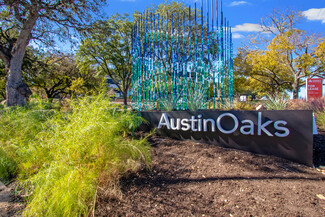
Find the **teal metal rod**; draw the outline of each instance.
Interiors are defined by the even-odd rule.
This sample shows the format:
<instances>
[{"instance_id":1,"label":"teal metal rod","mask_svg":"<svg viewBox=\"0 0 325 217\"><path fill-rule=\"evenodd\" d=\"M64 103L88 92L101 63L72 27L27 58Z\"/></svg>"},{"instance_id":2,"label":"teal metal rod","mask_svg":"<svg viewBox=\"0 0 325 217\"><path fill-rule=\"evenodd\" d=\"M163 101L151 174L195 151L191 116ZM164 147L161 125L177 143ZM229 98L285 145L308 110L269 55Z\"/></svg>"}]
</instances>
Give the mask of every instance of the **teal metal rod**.
<instances>
[{"instance_id":1,"label":"teal metal rod","mask_svg":"<svg viewBox=\"0 0 325 217\"><path fill-rule=\"evenodd\" d=\"M163 109L162 103L162 99L176 101L176 110L187 110L190 105L193 109L192 103L197 103L198 109L215 109L223 104L227 100L233 101L233 49L231 28L227 19L223 16L222 1L220 1L220 11L219 9L219 0L207 0L203 8L203 0L201 0L201 15L197 15L197 7L195 3L194 15L192 19L191 12L191 7L188 7L188 15L186 10L176 15L174 20L174 13L165 15L153 14L147 11L140 17L131 30L131 80L132 86L130 91L132 108L140 110L157 109ZM206 24L204 14L206 8ZM199 94L203 97L198 98ZM198 24L198 18L201 18Z\"/></svg>"}]
</instances>

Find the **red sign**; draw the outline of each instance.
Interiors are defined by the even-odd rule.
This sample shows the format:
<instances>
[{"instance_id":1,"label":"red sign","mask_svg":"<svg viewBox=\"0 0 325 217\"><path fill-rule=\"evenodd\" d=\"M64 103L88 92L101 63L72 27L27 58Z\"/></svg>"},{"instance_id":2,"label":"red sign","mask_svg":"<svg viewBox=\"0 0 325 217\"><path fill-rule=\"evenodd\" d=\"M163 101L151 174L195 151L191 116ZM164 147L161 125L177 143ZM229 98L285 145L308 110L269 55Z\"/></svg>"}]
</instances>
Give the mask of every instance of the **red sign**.
<instances>
[{"instance_id":1,"label":"red sign","mask_svg":"<svg viewBox=\"0 0 325 217\"><path fill-rule=\"evenodd\" d=\"M309 100L313 98L320 98L322 97L322 93L323 79L321 78L310 78L312 79L307 79L307 100Z\"/></svg>"}]
</instances>

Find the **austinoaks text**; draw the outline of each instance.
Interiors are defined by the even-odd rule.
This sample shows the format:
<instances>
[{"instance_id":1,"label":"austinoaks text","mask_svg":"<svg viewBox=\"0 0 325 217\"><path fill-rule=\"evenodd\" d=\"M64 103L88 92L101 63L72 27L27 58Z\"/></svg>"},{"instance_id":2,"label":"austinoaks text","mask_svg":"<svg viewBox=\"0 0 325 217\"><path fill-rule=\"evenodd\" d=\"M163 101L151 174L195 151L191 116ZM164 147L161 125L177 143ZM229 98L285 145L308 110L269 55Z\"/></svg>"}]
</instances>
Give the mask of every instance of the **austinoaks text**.
<instances>
[{"instance_id":1,"label":"austinoaks text","mask_svg":"<svg viewBox=\"0 0 325 217\"><path fill-rule=\"evenodd\" d=\"M220 115L217 119L206 119L202 118L202 115L194 116L190 118L173 118L169 118L166 113L162 113L162 115L159 122L158 129L165 127L169 130L177 130L199 132L215 132L217 130L224 134L231 134L238 130L238 128L243 135L254 135L256 134L260 136L264 133L269 136L283 137L287 137L290 133L289 129L286 127L287 122L283 120L273 121L269 120L264 122L262 120L262 112L258 112L257 122L256 126L252 120L244 120L240 121L234 114L228 113L224 113ZM222 122L226 120L226 116L229 122L229 117L233 123L231 129L224 129ZM274 136L266 127L273 126L275 130Z\"/></svg>"}]
</instances>

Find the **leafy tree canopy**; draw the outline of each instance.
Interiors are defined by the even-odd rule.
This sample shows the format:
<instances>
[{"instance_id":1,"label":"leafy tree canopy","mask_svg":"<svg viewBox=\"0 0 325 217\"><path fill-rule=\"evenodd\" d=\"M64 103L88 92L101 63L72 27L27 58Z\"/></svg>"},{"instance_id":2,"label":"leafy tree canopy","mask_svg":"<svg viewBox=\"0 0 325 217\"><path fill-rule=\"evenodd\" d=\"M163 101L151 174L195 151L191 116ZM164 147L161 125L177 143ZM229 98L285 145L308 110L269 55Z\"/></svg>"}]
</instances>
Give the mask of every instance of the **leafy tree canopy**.
<instances>
[{"instance_id":1,"label":"leafy tree canopy","mask_svg":"<svg viewBox=\"0 0 325 217\"><path fill-rule=\"evenodd\" d=\"M124 97L124 103L127 104L127 94L131 84L131 32L133 24L128 14L121 15L117 14L111 18L104 21L96 21L93 25L87 32L86 38L82 42L77 55L78 64L81 70L90 67L96 68L97 72L103 75L109 76L117 87Z\"/></svg>"},{"instance_id":2,"label":"leafy tree canopy","mask_svg":"<svg viewBox=\"0 0 325 217\"><path fill-rule=\"evenodd\" d=\"M41 42L48 43L52 42L53 34L63 36L71 36L71 30L81 31L93 18L98 11L104 0L94 0L88 1L82 0L72 1L42 0L38 1L12 0L0 0L0 57L4 63L6 72L8 76L6 87L7 101L7 106L20 105L25 105L25 100L28 86L22 82L22 65L27 46L32 39L36 39Z\"/></svg>"},{"instance_id":3,"label":"leafy tree canopy","mask_svg":"<svg viewBox=\"0 0 325 217\"><path fill-rule=\"evenodd\" d=\"M248 81L251 89L259 87L261 93L265 92L273 94L287 90L293 90L294 98L298 98L299 87L304 85L303 79L309 77L320 76L324 76L323 72L324 66L324 53L323 49L324 39L316 34L309 34L302 30L296 28L296 24L301 21L301 12L287 11L282 13L275 11L264 19L262 19L263 28L275 36L271 39L256 40L256 38L252 38L250 46L243 47L238 55L245 55L240 58L242 62L237 71L240 70L243 72L241 76ZM265 44L265 49L262 48Z\"/></svg>"},{"instance_id":4,"label":"leafy tree canopy","mask_svg":"<svg viewBox=\"0 0 325 217\"><path fill-rule=\"evenodd\" d=\"M23 64L23 79L30 87L43 90L44 91L48 99L59 98L66 96L85 94L91 91L96 91L97 88L102 81L102 79L95 74L95 71L89 68L81 70L78 69L74 56L70 54L45 52L47 53L42 53L32 49L29 49Z\"/></svg>"}]
</instances>

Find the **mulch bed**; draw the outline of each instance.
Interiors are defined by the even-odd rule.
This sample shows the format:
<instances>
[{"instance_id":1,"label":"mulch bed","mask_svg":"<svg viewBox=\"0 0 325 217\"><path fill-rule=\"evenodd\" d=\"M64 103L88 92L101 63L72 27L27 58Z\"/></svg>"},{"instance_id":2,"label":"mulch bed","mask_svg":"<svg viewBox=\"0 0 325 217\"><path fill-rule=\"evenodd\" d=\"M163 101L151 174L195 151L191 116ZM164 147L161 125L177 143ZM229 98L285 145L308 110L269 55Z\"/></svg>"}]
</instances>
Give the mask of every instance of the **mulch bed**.
<instances>
[{"instance_id":1,"label":"mulch bed","mask_svg":"<svg viewBox=\"0 0 325 217\"><path fill-rule=\"evenodd\" d=\"M272 156L259 155L241 151L187 141L181 141L155 136L150 137L149 140L152 145L152 165L151 170L144 169L135 174L131 174L121 180L120 185L122 190L121 194L108 195L105 188L99 188L95 216L324 216L325 210L325 200L320 198L325 195L325 131L314 137L314 165L319 168L312 168ZM25 207L24 198L13 194L8 200L2 201L0 196L0 216L20 216L21 210ZM14 183L7 186L10 190L14 192ZM4 189L0 189L1 195Z\"/></svg>"},{"instance_id":2,"label":"mulch bed","mask_svg":"<svg viewBox=\"0 0 325 217\"><path fill-rule=\"evenodd\" d=\"M122 196L110 200L104 193L105 189L99 190L95 216L251 216L325 216L325 200L320 198L325 195L325 180L324 167L312 168L272 156L259 155L231 149L227 149L207 144L200 144L190 141L180 141L154 136L149 139L152 146L152 165L151 170L142 170L121 180ZM325 164L325 134L314 136L314 165L318 167Z\"/></svg>"}]
</instances>

